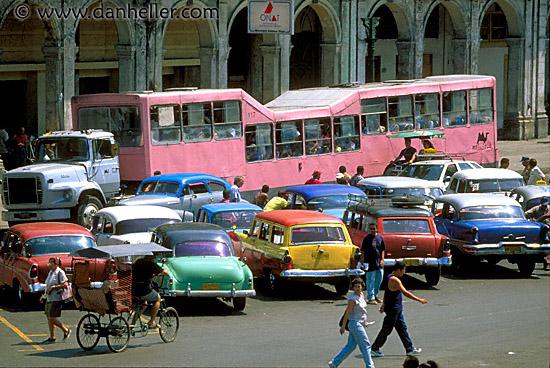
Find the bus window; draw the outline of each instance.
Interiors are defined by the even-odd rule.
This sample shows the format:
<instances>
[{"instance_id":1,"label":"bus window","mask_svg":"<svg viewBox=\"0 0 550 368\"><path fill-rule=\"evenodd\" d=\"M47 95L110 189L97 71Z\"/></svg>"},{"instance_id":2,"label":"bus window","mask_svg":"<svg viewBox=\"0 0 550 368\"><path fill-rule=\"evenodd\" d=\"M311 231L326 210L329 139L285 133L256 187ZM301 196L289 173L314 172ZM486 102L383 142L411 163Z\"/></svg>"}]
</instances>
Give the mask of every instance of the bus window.
<instances>
[{"instance_id":1,"label":"bus window","mask_svg":"<svg viewBox=\"0 0 550 368\"><path fill-rule=\"evenodd\" d=\"M330 153L332 152L332 139L330 118L320 118L318 119L308 119L304 121L305 139L306 155L314 155Z\"/></svg>"},{"instance_id":2,"label":"bus window","mask_svg":"<svg viewBox=\"0 0 550 368\"><path fill-rule=\"evenodd\" d=\"M166 144L173 144L181 142L181 109L179 105L155 105L150 108L151 141L153 145Z\"/></svg>"},{"instance_id":3,"label":"bus window","mask_svg":"<svg viewBox=\"0 0 550 368\"><path fill-rule=\"evenodd\" d=\"M359 121L358 116L345 116L341 117L334 117L334 138L335 150L337 153L342 152L359 150L360 146L359 127Z\"/></svg>"},{"instance_id":4,"label":"bus window","mask_svg":"<svg viewBox=\"0 0 550 368\"><path fill-rule=\"evenodd\" d=\"M212 120L210 103L196 103L192 104L182 105L183 138L184 142L192 142L209 141L212 137Z\"/></svg>"},{"instance_id":5,"label":"bus window","mask_svg":"<svg viewBox=\"0 0 550 368\"><path fill-rule=\"evenodd\" d=\"M217 140L240 138L242 135L241 114L239 101L225 101L221 102L213 102L214 124L214 138Z\"/></svg>"},{"instance_id":6,"label":"bus window","mask_svg":"<svg viewBox=\"0 0 550 368\"><path fill-rule=\"evenodd\" d=\"M469 99L470 103L469 106L470 110L469 119L470 124L479 124L491 122L493 121L493 107L492 90L488 88L484 89L477 89L469 91Z\"/></svg>"},{"instance_id":7,"label":"bus window","mask_svg":"<svg viewBox=\"0 0 550 368\"><path fill-rule=\"evenodd\" d=\"M365 99L361 100L361 125L363 134L375 134L387 132L387 103L385 98L376 98L374 99Z\"/></svg>"},{"instance_id":8,"label":"bus window","mask_svg":"<svg viewBox=\"0 0 550 368\"><path fill-rule=\"evenodd\" d=\"M101 129L112 132L116 141L123 147L141 146L143 144L142 140L141 125L138 112L138 107L132 106L122 106L118 107L103 107L81 108L78 112L78 129Z\"/></svg>"},{"instance_id":9,"label":"bus window","mask_svg":"<svg viewBox=\"0 0 550 368\"><path fill-rule=\"evenodd\" d=\"M303 155L303 149L301 129L301 121L291 121L289 122L281 122L276 124L276 154L278 159L283 158L297 157Z\"/></svg>"},{"instance_id":10,"label":"bus window","mask_svg":"<svg viewBox=\"0 0 550 368\"><path fill-rule=\"evenodd\" d=\"M439 98L439 94L423 94L415 95L415 117L416 129L431 129L440 127Z\"/></svg>"},{"instance_id":11,"label":"bus window","mask_svg":"<svg viewBox=\"0 0 550 368\"><path fill-rule=\"evenodd\" d=\"M455 91L453 92L444 92L442 100L443 110L443 122L445 127L450 126L458 126L466 124L466 91Z\"/></svg>"},{"instance_id":12,"label":"bus window","mask_svg":"<svg viewBox=\"0 0 550 368\"><path fill-rule=\"evenodd\" d=\"M246 158L247 162L264 161L273 159L273 146L272 125L268 123L264 124L250 125L245 127L246 153Z\"/></svg>"},{"instance_id":13,"label":"bus window","mask_svg":"<svg viewBox=\"0 0 550 368\"><path fill-rule=\"evenodd\" d=\"M394 97L389 97L388 100L389 126L389 132L398 132L402 131L413 130L412 100L411 96L396 96Z\"/></svg>"}]
</instances>

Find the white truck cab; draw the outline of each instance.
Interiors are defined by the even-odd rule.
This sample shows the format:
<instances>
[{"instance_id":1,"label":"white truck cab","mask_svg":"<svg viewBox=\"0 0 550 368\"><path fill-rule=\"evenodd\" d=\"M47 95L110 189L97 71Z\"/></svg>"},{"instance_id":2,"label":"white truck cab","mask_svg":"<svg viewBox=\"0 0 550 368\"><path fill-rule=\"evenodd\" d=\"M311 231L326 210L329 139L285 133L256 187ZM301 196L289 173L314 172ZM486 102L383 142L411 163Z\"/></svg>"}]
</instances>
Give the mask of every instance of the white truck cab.
<instances>
[{"instance_id":1,"label":"white truck cab","mask_svg":"<svg viewBox=\"0 0 550 368\"><path fill-rule=\"evenodd\" d=\"M112 133L96 130L84 130L82 131L58 131L41 136L35 144L36 159L33 164L12 170L5 174L2 185L2 192L5 210L1 217L11 225L15 223L58 220L73 221L90 228L92 219L96 212L103 208L108 200L120 191L118 148Z\"/></svg>"}]
</instances>

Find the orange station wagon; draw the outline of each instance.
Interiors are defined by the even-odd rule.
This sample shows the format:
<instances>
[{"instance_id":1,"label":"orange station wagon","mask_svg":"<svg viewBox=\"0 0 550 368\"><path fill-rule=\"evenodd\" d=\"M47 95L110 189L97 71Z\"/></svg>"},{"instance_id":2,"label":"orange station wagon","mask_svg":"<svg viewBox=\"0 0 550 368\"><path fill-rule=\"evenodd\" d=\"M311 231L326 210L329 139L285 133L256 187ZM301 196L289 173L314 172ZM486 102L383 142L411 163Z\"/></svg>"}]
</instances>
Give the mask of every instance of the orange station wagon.
<instances>
[{"instance_id":1,"label":"orange station wagon","mask_svg":"<svg viewBox=\"0 0 550 368\"><path fill-rule=\"evenodd\" d=\"M350 278L363 275L364 271L354 268L360 256L359 249L353 244L349 234L343 222L335 217L313 211L297 210L276 210L257 214L251 226L250 232L242 236L241 250L243 258L252 271L255 277L262 278L269 291L275 293L284 285L284 281L298 281L314 283L329 283L334 285L338 294L345 294L349 289Z\"/></svg>"}]
</instances>

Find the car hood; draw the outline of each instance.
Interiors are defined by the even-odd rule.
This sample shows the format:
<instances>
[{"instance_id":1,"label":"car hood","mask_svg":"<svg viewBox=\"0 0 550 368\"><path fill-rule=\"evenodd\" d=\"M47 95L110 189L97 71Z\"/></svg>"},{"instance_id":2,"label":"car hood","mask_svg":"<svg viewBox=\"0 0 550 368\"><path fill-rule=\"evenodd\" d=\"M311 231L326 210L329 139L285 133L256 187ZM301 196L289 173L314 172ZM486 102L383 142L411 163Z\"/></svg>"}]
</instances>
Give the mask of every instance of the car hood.
<instances>
[{"instance_id":1,"label":"car hood","mask_svg":"<svg viewBox=\"0 0 550 368\"><path fill-rule=\"evenodd\" d=\"M79 178L84 177L86 171L84 165L72 164L50 163L41 163L21 167L11 170L8 174L17 177L22 177L27 176L24 174L32 173L36 174L39 173L48 178L52 177L57 179L56 183L62 182L79 180Z\"/></svg>"},{"instance_id":2,"label":"car hood","mask_svg":"<svg viewBox=\"0 0 550 368\"><path fill-rule=\"evenodd\" d=\"M178 257L168 258L166 266L172 271L172 275L179 283L194 282L210 283L215 282L223 283L232 282L238 283L243 281L244 275L241 262L235 257L201 256L194 256L190 257Z\"/></svg>"},{"instance_id":3,"label":"car hood","mask_svg":"<svg viewBox=\"0 0 550 368\"><path fill-rule=\"evenodd\" d=\"M479 239L480 243L499 241L508 241L521 240L527 242L536 242L540 241L541 229L544 225L543 224L521 219L496 219L492 220L466 221L460 223L467 227L477 227L479 231Z\"/></svg>"},{"instance_id":4,"label":"car hood","mask_svg":"<svg viewBox=\"0 0 550 368\"><path fill-rule=\"evenodd\" d=\"M138 233L132 233L121 235L115 235L109 238L109 244L115 245L118 244L126 244L124 243L134 244L149 243L151 240L151 232L142 232ZM101 244L104 245L106 244Z\"/></svg>"},{"instance_id":5,"label":"car hood","mask_svg":"<svg viewBox=\"0 0 550 368\"><path fill-rule=\"evenodd\" d=\"M178 204L179 202L178 198L170 196L162 195L136 195L136 196L126 199L121 200L118 205L159 205L163 206L166 205Z\"/></svg>"}]
</instances>

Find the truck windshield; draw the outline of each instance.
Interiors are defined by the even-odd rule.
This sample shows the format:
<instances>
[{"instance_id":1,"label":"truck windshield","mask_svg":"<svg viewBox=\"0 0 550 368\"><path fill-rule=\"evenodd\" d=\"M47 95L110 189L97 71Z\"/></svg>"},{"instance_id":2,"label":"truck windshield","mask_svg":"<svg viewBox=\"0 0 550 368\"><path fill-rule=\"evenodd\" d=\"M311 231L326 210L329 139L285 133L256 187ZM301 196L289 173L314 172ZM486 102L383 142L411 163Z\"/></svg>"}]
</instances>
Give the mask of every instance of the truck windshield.
<instances>
[{"instance_id":1,"label":"truck windshield","mask_svg":"<svg viewBox=\"0 0 550 368\"><path fill-rule=\"evenodd\" d=\"M428 180L437 181L441 176L442 170L443 172L444 165L425 164L423 165L408 165L400 175L401 176L421 179Z\"/></svg>"},{"instance_id":2,"label":"truck windshield","mask_svg":"<svg viewBox=\"0 0 550 368\"><path fill-rule=\"evenodd\" d=\"M215 241L206 241L202 242L199 241L195 242L186 242L178 244L176 246L174 249L174 253L176 257L203 256L218 256L225 257L232 256L231 251L227 244Z\"/></svg>"},{"instance_id":3,"label":"truck windshield","mask_svg":"<svg viewBox=\"0 0 550 368\"><path fill-rule=\"evenodd\" d=\"M88 141L84 138L64 137L53 137L49 138L43 138L39 140L36 149L38 162L44 162L77 161L87 161L89 157Z\"/></svg>"},{"instance_id":4,"label":"truck windshield","mask_svg":"<svg viewBox=\"0 0 550 368\"><path fill-rule=\"evenodd\" d=\"M121 235L135 233L147 232L163 224L179 222L179 221L172 218L150 218L148 219L139 219L125 220L117 223L116 228L116 235Z\"/></svg>"},{"instance_id":5,"label":"truck windshield","mask_svg":"<svg viewBox=\"0 0 550 368\"><path fill-rule=\"evenodd\" d=\"M292 229L291 238L291 242L295 244L317 243L332 242L342 242L346 241L343 229L340 227L316 226L308 226L306 227L296 227Z\"/></svg>"},{"instance_id":6,"label":"truck windshield","mask_svg":"<svg viewBox=\"0 0 550 368\"><path fill-rule=\"evenodd\" d=\"M94 240L90 237L78 235L72 235L68 236L47 236L35 238L27 241L25 248L26 252L34 256L43 255L55 254L70 253L76 250L93 247L95 247Z\"/></svg>"},{"instance_id":7,"label":"truck windshield","mask_svg":"<svg viewBox=\"0 0 550 368\"><path fill-rule=\"evenodd\" d=\"M224 229L248 229L253 221L256 214L261 211L249 210L236 210L234 211L229 211L217 213L212 216L212 223L220 226Z\"/></svg>"},{"instance_id":8,"label":"truck windshield","mask_svg":"<svg viewBox=\"0 0 550 368\"><path fill-rule=\"evenodd\" d=\"M488 219L517 218L524 219L524 214L521 207L517 206L501 205L496 205L494 206L476 206L468 207L461 209L459 215L459 219L463 221L475 220Z\"/></svg>"}]
</instances>

